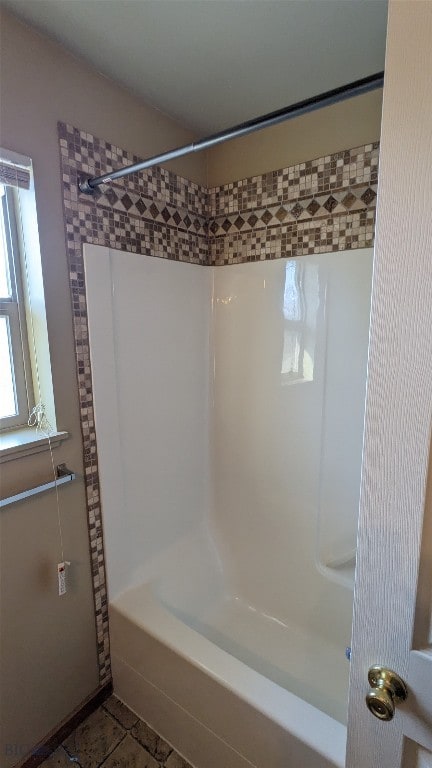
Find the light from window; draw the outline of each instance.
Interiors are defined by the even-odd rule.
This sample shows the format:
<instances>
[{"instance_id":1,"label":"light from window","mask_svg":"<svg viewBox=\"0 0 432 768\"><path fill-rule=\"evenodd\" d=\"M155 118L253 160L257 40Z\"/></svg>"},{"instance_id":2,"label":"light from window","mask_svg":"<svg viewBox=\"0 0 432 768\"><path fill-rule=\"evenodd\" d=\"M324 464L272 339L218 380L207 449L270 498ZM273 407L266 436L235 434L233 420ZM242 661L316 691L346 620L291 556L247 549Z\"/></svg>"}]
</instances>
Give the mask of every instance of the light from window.
<instances>
[{"instance_id":1,"label":"light from window","mask_svg":"<svg viewBox=\"0 0 432 768\"><path fill-rule=\"evenodd\" d=\"M28 347L23 287L21 277L21 264L16 218L16 194L12 188L0 185L0 373L0 416L2 429L27 425L29 411L34 403L33 388Z\"/></svg>"},{"instance_id":2,"label":"light from window","mask_svg":"<svg viewBox=\"0 0 432 768\"><path fill-rule=\"evenodd\" d=\"M16 415L17 410L13 370L11 342L10 338L9 319L0 315L0 368L1 372L0 385L0 418L2 419Z\"/></svg>"},{"instance_id":3,"label":"light from window","mask_svg":"<svg viewBox=\"0 0 432 768\"><path fill-rule=\"evenodd\" d=\"M0 296L2 299L7 298L11 298L11 288L7 248L6 239L5 224L3 214L0 218ZM5 188L0 184L0 198L5 197Z\"/></svg>"},{"instance_id":4,"label":"light from window","mask_svg":"<svg viewBox=\"0 0 432 768\"><path fill-rule=\"evenodd\" d=\"M286 264L283 311L284 319L284 338L281 371L283 384L314 381L314 352L315 348L317 316L319 304L319 286L317 266L301 259L289 259Z\"/></svg>"}]
</instances>

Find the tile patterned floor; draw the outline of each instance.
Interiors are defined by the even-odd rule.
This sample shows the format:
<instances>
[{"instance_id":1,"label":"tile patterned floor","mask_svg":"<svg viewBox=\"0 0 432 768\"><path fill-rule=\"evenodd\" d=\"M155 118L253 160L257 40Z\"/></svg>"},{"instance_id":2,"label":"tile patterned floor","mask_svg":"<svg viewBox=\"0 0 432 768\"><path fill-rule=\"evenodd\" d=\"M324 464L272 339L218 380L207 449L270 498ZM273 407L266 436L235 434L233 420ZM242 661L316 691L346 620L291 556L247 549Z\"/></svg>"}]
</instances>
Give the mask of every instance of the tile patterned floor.
<instances>
[{"instance_id":1,"label":"tile patterned floor","mask_svg":"<svg viewBox=\"0 0 432 768\"><path fill-rule=\"evenodd\" d=\"M118 699L113 695L78 727L50 757L42 763L41 768L70 768L74 765L78 768L191 768L190 764L184 760L160 737L144 722L142 721Z\"/></svg>"}]
</instances>

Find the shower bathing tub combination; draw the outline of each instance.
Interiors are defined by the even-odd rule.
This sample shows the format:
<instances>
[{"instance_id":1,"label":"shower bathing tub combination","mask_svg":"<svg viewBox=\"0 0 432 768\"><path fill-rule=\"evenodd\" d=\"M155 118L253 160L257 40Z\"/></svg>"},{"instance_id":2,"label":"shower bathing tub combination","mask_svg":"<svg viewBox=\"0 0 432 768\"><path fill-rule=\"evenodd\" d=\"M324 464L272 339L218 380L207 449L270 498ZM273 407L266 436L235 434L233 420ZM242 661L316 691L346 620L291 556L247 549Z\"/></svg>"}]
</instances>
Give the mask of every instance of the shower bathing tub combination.
<instances>
[{"instance_id":1,"label":"shower bathing tub combination","mask_svg":"<svg viewBox=\"0 0 432 768\"><path fill-rule=\"evenodd\" d=\"M362 441L372 263L371 248L244 264L203 268L87 244L85 251L87 297L110 606L111 652L116 693L197 768L288 768L343 768L345 757L348 670L345 649L350 643L353 575Z\"/></svg>"}]
</instances>

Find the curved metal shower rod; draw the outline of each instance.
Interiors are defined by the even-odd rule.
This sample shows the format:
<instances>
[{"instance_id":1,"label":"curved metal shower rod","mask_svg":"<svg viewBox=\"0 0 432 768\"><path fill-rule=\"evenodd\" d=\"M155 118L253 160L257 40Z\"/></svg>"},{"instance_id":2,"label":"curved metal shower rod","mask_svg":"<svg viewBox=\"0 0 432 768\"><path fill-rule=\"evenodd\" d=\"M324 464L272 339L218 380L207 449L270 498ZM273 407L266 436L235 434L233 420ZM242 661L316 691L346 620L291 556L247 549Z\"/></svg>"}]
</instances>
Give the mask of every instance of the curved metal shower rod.
<instances>
[{"instance_id":1,"label":"curved metal shower rod","mask_svg":"<svg viewBox=\"0 0 432 768\"><path fill-rule=\"evenodd\" d=\"M382 87L384 82L384 72L380 72L296 103L292 105L250 120L192 143L149 158L139 163L124 167L103 176L93 177L82 181L79 185L79 190L83 193L91 194L99 185L109 183L114 180L195 152L201 151L235 138L241 137L299 116L337 103Z\"/></svg>"}]
</instances>

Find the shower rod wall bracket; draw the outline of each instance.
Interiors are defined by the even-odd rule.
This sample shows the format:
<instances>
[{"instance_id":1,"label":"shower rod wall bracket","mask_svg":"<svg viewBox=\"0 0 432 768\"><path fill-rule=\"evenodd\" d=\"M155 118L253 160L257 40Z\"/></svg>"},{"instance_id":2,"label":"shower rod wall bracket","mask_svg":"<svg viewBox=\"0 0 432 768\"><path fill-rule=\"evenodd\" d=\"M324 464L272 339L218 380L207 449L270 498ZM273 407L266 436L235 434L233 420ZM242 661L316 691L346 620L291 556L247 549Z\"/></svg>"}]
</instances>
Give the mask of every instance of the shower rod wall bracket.
<instances>
[{"instance_id":1,"label":"shower rod wall bracket","mask_svg":"<svg viewBox=\"0 0 432 768\"><path fill-rule=\"evenodd\" d=\"M192 143L149 158L139 163L123 167L103 176L89 178L79 182L79 190L85 194L92 194L97 187L123 177L195 152L210 148L226 141L248 135L252 133L281 123L285 121L366 93L383 87L384 81L384 72L380 72L296 103L284 108L250 120Z\"/></svg>"},{"instance_id":2,"label":"shower rod wall bracket","mask_svg":"<svg viewBox=\"0 0 432 768\"><path fill-rule=\"evenodd\" d=\"M79 183L79 189L82 193L87 194L94 194L95 188L93 188L90 184L90 179L85 179Z\"/></svg>"}]
</instances>

